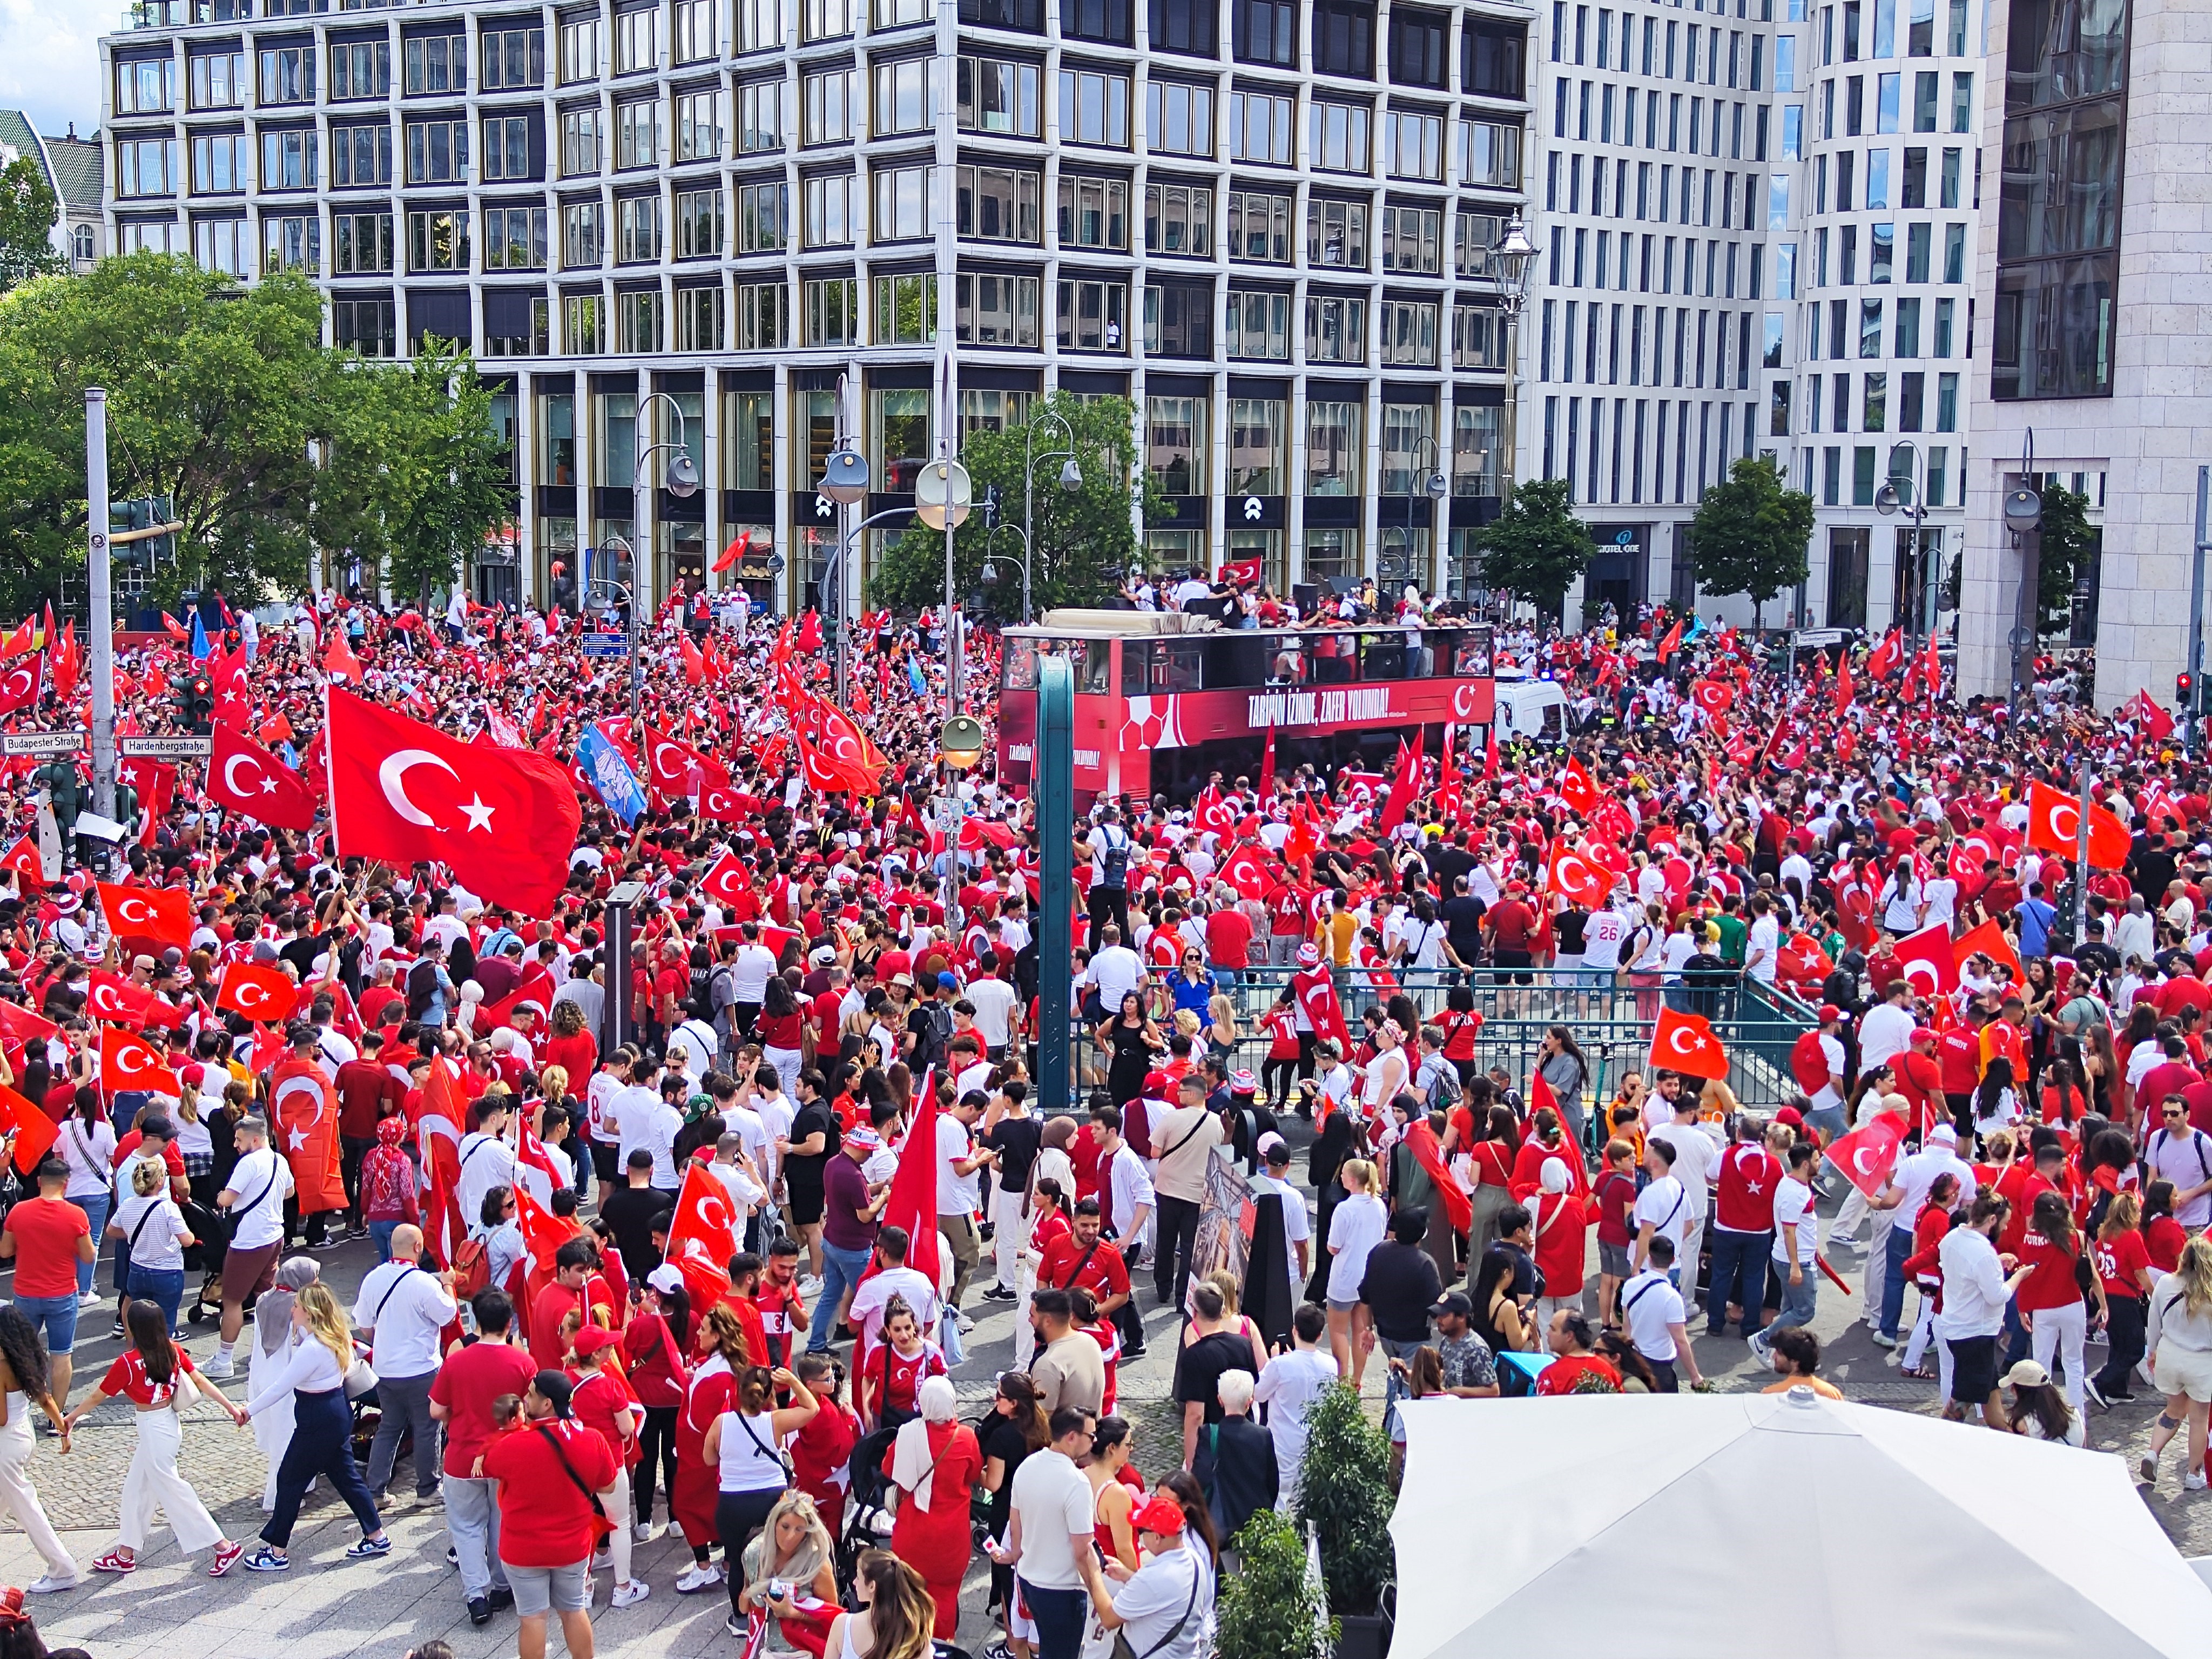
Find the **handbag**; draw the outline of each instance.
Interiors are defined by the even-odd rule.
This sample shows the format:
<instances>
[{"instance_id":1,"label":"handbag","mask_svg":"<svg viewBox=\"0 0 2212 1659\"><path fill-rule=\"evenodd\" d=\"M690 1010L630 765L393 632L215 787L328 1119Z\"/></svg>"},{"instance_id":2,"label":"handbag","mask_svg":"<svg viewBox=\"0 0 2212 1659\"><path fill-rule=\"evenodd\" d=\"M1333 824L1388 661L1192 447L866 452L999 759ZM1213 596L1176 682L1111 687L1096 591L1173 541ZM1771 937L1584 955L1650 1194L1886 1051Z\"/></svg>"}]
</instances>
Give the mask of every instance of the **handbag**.
<instances>
[{"instance_id":1,"label":"handbag","mask_svg":"<svg viewBox=\"0 0 2212 1659\"><path fill-rule=\"evenodd\" d=\"M346 1397L349 1401L358 1400L374 1390L378 1387L379 1377L368 1359L357 1357L344 1376L343 1385Z\"/></svg>"}]
</instances>

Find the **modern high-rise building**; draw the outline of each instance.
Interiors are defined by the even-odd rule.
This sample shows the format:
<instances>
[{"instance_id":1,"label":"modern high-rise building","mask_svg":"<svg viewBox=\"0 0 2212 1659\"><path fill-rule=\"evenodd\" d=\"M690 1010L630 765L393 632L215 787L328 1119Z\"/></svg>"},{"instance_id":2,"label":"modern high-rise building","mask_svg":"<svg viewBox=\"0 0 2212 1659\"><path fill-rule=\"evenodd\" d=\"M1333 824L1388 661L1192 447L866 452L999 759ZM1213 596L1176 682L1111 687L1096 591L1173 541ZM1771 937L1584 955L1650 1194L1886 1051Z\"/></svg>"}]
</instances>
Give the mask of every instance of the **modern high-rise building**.
<instances>
[{"instance_id":1,"label":"modern high-rise building","mask_svg":"<svg viewBox=\"0 0 2212 1659\"><path fill-rule=\"evenodd\" d=\"M1510 446L1506 301L1489 253L1522 210L1531 11L1509 3L1410 5L1363 0L442 0L393 9L300 0L146 0L103 46L111 246L180 252L244 278L295 268L325 285L331 340L378 357L408 354L427 336L467 342L495 387L518 495L514 541L476 562L477 591L546 597L580 547L629 544L647 594L708 580L716 549L752 538L732 575L778 608L805 602L833 548L835 514L815 493L824 456L848 435L871 463L876 511L900 504L940 438L931 386L940 341L955 343L959 429L1003 424L1048 391L1132 398L1141 453L1172 507L1145 532L1152 554L1172 568L1257 556L1279 586L1371 573L1458 591L1475 582L1466 538L1497 512ZM675 437L675 410L706 487L684 500L635 477L646 445ZM1757 331L1742 300L1730 307L1730 349Z\"/></svg>"},{"instance_id":2,"label":"modern high-rise building","mask_svg":"<svg viewBox=\"0 0 2212 1659\"><path fill-rule=\"evenodd\" d=\"M1533 233L1540 254L1525 336L1519 475L1567 478L1601 550L1577 596L1581 613L1663 598L1748 622L1747 599L1698 593L1688 560L1688 530L1701 493L1740 459L1765 453L1817 505L1808 582L1766 608L1769 623L1792 612L1813 625L1920 628L1959 541L1972 370L1968 350L1980 174L1981 9L1965 0L1738 0L1608 6L1556 0L1542 13L1530 175Z\"/></svg>"}]
</instances>

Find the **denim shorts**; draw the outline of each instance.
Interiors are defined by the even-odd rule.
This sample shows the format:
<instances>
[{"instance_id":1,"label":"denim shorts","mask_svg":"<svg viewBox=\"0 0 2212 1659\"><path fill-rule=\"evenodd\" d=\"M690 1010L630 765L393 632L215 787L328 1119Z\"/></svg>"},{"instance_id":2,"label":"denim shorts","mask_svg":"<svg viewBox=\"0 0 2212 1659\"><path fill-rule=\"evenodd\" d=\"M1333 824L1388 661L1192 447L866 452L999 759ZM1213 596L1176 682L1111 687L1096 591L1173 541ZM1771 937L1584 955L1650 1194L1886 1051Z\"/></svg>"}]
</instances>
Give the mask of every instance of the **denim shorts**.
<instances>
[{"instance_id":1,"label":"denim shorts","mask_svg":"<svg viewBox=\"0 0 2212 1659\"><path fill-rule=\"evenodd\" d=\"M560 1567L523 1566L510 1563L501 1564L514 1595L517 1614L526 1617L584 1611L587 1604L587 1559Z\"/></svg>"},{"instance_id":2,"label":"denim shorts","mask_svg":"<svg viewBox=\"0 0 2212 1659\"><path fill-rule=\"evenodd\" d=\"M12 1306L41 1333L48 1352L52 1355L66 1355L72 1349L78 1321L79 1305L77 1296L73 1294L53 1297L15 1297Z\"/></svg>"}]
</instances>

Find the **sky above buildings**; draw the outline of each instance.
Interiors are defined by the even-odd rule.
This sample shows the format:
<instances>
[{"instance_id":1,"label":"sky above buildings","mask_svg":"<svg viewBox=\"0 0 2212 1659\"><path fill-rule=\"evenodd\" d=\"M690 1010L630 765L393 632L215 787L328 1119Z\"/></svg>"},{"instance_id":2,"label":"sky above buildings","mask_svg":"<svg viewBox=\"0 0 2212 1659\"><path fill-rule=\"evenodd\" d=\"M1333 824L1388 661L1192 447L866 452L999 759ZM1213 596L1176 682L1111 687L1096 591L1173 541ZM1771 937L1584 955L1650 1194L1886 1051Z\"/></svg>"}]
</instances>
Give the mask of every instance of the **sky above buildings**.
<instances>
[{"instance_id":1,"label":"sky above buildings","mask_svg":"<svg viewBox=\"0 0 2212 1659\"><path fill-rule=\"evenodd\" d=\"M97 41L102 33L118 27L125 0L0 0L0 106L22 108L41 134L61 135L73 121L81 135L88 136L97 129L99 107Z\"/></svg>"}]
</instances>

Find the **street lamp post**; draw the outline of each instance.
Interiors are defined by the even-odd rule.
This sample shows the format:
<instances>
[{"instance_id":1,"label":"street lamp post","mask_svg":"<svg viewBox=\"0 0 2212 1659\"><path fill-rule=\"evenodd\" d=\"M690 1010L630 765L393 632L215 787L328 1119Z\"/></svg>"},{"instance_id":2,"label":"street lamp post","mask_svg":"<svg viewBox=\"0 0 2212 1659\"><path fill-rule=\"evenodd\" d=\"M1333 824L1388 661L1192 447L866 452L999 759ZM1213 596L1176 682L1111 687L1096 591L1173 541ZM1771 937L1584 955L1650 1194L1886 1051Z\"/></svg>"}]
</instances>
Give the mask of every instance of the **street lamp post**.
<instances>
[{"instance_id":1,"label":"street lamp post","mask_svg":"<svg viewBox=\"0 0 2212 1659\"><path fill-rule=\"evenodd\" d=\"M1036 461L1062 460L1060 483L1064 492L1073 494L1081 488L1082 478L1074 453L1074 439L1072 428L1064 417L1048 409L1029 422L1025 428L1024 462L1024 491L1022 621L1024 627L1032 623L1033 469ZM1067 449L1036 455L1033 450L1037 427L1049 421L1066 434Z\"/></svg>"},{"instance_id":2,"label":"street lamp post","mask_svg":"<svg viewBox=\"0 0 2212 1659\"><path fill-rule=\"evenodd\" d=\"M1918 444L1903 439L1893 447L1893 466L1889 476L1876 491L1874 504L1878 514L1890 517L1902 509L1911 515L1920 591L1921 626L1912 631L1925 642L1936 632L1940 577L1939 561L1930 557L1925 538L1925 458ZM1894 454L1897 448L1907 449L1912 457L1912 470L1903 476L1904 491L1899 491L1899 477L1893 469Z\"/></svg>"},{"instance_id":3,"label":"street lamp post","mask_svg":"<svg viewBox=\"0 0 2212 1659\"><path fill-rule=\"evenodd\" d=\"M941 457L927 464L916 477L915 514L927 526L945 536L944 621L947 662L946 718L949 723L959 716L960 673L963 647L956 611L956 580L954 561L954 533L969 515L972 507L972 483L968 471L959 462Z\"/></svg>"},{"instance_id":4,"label":"street lamp post","mask_svg":"<svg viewBox=\"0 0 2212 1659\"><path fill-rule=\"evenodd\" d=\"M1502 443L1508 468L1501 484L1501 493L1510 492L1517 436L1517 366L1519 351L1518 316L1525 306L1537 250L1528 237L1521 217L1516 214L1510 220L1504 236L1491 251L1488 261L1492 288L1505 314L1508 334L1506 357L1506 428Z\"/></svg>"},{"instance_id":5,"label":"street lamp post","mask_svg":"<svg viewBox=\"0 0 2212 1659\"><path fill-rule=\"evenodd\" d=\"M1407 567L1398 574L1402 581L1413 581L1413 501L1422 495L1433 502L1440 501L1449 493L1449 481L1442 469L1442 450L1437 439L1426 434L1417 437L1411 447L1407 489L1402 493L1407 503L1405 514ZM1429 449L1431 465L1426 474L1421 471L1419 462L1424 445ZM1418 583L1426 591L1426 581Z\"/></svg>"},{"instance_id":6,"label":"street lamp post","mask_svg":"<svg viewBox=\"0 0 2212 1659\"><path fill-rule=\"evenodd\" d=\"M836 691L840 707L849 707L850 631L845 621L846 586L852 544L862 526L848 531L845 528L846 509L864 498L872 483L867 462L847 438L842 438L825 459L823 475L817 485L817 494L838 507L840 533L836 562L825 572L817 597L817 610L836 626L837 637ZM832 574L835 578L836 609L833 619L830 600Z\"/></svg>"},{"instance_id":7,"label":"street lamp post","mask_svg":"<svg viewBox=\"0 0 2212 1659\"><path fill-rule=\"evenodd\" d=\"M599 589L617 599L626 609L628 617L629 681L633 744L640 741L643 681L638 600L634 587L610 577L591 576L584 602L590 605L590 589ZM618 544L631 559L635 572L635 550L626 539L616 537L606 544L609 549Z\"/></svg>"},{"instance_id":8,"label":"street lamp post","mask_svg":"<svg viewBox=\"0 0 2212 1659\"><path fill-rule=\"evenodd\" d=\"M700 483L697 470L689 453L685 417L680 404L667 392L654 392L641 402L637 413L641 416L646 408L657 402L665 402L675 416L677 437L672 441L665 440L651 442L638 451L634 466L633 519L645 512L647 463L654 453L664 451L672 452L661 482L670 494L686 499L696 493ZM641 583L638 585L649 590L651 583ZM633 568L635 571L635 551L632 548Z\"/></svg>"}]
</instances>

